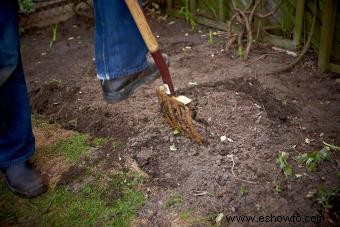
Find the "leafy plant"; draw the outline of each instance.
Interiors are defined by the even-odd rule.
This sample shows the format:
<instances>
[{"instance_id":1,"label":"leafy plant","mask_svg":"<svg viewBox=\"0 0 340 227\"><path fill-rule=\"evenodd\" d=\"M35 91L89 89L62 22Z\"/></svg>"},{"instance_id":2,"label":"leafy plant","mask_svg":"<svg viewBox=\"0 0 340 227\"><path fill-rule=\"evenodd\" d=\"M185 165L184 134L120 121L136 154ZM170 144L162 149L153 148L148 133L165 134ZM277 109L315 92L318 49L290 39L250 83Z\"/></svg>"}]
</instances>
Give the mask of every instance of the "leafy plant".
<instances>
[{"instance_id":1,"label":"leafy plant","mask_svg":"<svg viewBox=\"0 0 340 227\"><path fill-rule=\"evenodd\" d=\"M320 150L302 154L297 157L298 162L305 164L307 168L311 171L316 171L318 167L319 164L324 160L329 160L330 156L329 152L330 150L330 148L326 146Z\"/></svg>"},{"instance_id":2,"label":"leafy plant","mask_svg":"<svg viewBox=\"0 0 340 227\"><path fill-rule=\"evenodd\" d=\"M181 8L180 13L181 14L185 17L185 20L191 24L192 30L193 31L195 30L196 24L196 20L194 16L190 10L189 3L190 1L188 0L183 1L185 2L185 6Z\"/></svg>"},{"instance_id":3,"label":"leafy plant","mask_svg":"<svg viewBox=\"0 0 340 227\"><path fill-rule=\"evenodd\" d=\"M324 187L320 187L318 191L310 191L306 196L306 197L314 199L315 201L325 209L330 209L333 207L332 204L333 201L340 191L340 189L339 188L327 189Z\"/></svg>"},{"instance_id":4,"label":"leafy plant","mask_svg":"<svg viewBox=\"0 0 340 227\"><path fill-rule=\"evenodd\" d=\"M291 175L292 173L292 166L288 163L287 159L288 161L289 154L285 152L282 152L276 160L276 163L279 164L279 165L286 177Z\"/></svg>"},{"instance_id":5,"label":"leafy plant","mask_svg":"<svg viewBox=\"0 0 340 227\"><path fill-rule=\"evenodd\" d=\"M52 28L52 38L50 42L50 49L56 41L57 37L58 28L58 24L55 24Z\"/></svg>"},{"instance_id":6,"label":"leafy plant","mask_svg":"<svg viewBox=\"0 0 340 227\"><path fill-rule=\"evenodd\" d=\"M279 183L278 182L275 186L275 191L279 193L283 192L282 191L282 189Z\"/></svg>"},{"instance_id":7,"label":"leafy plant","mask_svg":"<svg viewBox=\"0 0 340 227\"><path fill-rule=\"evenodd\" d=\"M20 11L23 12L28 13L33 11L33 4L32 0L19 0Z\"/></svg>"}]
</instances>

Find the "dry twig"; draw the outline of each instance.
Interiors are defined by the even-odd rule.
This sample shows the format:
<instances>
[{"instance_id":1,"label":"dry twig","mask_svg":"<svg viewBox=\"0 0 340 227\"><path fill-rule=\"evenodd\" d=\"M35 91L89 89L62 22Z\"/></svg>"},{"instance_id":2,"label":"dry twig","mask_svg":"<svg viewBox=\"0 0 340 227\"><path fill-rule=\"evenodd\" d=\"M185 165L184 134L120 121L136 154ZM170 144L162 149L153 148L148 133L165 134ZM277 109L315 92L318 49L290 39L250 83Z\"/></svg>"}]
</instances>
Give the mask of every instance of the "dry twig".
<instances>
[{"instance_id":1,"label":"dry twig","mask_svg":"<svg viewBox=\"0 0 340 227\"><path fill-rule=\"evenodd\" d=\"M236 176L234 172L235 162L233 156L234 155L227 155L227 158L228 156L231 160L233 164L232 165L231 171L234 178L241 181L252 184L257 184L257 182L246 180L240 178Z\"/></svg>"}]
</instances>

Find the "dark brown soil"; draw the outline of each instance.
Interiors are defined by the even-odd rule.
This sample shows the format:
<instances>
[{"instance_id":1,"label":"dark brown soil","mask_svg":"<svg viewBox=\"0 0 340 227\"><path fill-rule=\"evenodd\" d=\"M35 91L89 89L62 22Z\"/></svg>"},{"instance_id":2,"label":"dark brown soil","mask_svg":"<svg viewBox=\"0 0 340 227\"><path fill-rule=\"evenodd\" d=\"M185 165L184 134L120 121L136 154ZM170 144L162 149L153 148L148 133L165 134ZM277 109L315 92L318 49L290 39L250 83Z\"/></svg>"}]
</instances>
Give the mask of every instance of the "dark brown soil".
<instances>
[{"instance_id":1,"label":"dark brown soil","mask_svg":"<svg viewBox=\"0 0 340 227\"><path fill-rule=\"evenodd\" d=\"M113 105L109 105L102 101L100 85L95 74L92 26L75 17L61 26L58 39L53 48L48 48L51 36L49 29L28 32L22 38L22 51L33 111L61 124L65 128L122 140L125 144L119 155L134 158L145 172L151 176L150 184L152 188L146 206L139 216L151 225L169 225L168 210L164 205L171 194L175 193L183 197L179 210L191 209L195 215L202 215L224 213L224 215L315 215L323 212L320 206L304 196L310 191L318 188L323 185L329 188L340 185L336 175L339 170L339 153L332 153L332 160L321 163L317 172L312 173L297 164L294 159L298 154L322 148L322 141L340 145L340 88L334 74L319 73L315 68L315 59L312 55L308 56L293 71L278 75L262 76L262 72L286 65L292 58L282 53L276 53L268 46L262 45L253 50L248 63L265 53L274 53L249 65L221 51L226 40L223 34L215 37L215 44L210 46L206 35L209 29L201 26L193 33L190 26L177 19L169 18L165 21L152 20L152 27L159 39L164 51L169 54L171 61L170 70L179 93L194 99L193 105L197 112L195 124L199 131L205 139L204 145L200 146L193 143L186 138L174 136L162 118L155 93L155 87L161 84L160 80L149 86L144 86L137 90L129 100ZM289 162L293 165L294 173L307 173L302 179L285 178L275 160L282 151L289 152ZM240 195L240 186L245 186L249 192L245 197ZM237 178L252 182L251 184L235 178L232 173L232 158L235 162L234 171ZM274 188L278 183L283 191L279 194ZM195 191L208 192L201 196L196 196ZM225 136L229 139L221 143L220 136ZM170 151L170 145L175 145L176 151ZM309 138L311 142L305 144L305 138ZM198 82L193 86L188 82ZM333 214L340 211L332 209Z\"/></svg>"}]
</instances>

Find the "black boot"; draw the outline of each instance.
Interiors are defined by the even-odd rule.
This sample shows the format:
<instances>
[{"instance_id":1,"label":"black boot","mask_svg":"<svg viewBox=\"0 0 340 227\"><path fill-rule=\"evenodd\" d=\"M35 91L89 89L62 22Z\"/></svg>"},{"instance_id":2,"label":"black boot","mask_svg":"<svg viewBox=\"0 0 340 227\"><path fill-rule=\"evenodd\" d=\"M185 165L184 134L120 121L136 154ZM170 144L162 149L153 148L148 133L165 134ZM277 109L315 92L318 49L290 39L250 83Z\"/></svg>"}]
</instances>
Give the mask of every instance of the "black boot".
<instances>
[{"instance_id":1,"label":"black boot","mask_svg":"<svg viewBox=\"0 0 340 227\"><path fill-rule=\"evenodd\" d=\"M148 60L149 66L143 71L138 73L123 77L115 79L105 80L101 80L101 84L103 93L104 100L110 103L116 103L126 99L131 95L136 88L144 84L150 83L157 79L160 75L158 70L153 60L152 61L150 57ZM167 65L169 65L169 61L167 56L163 55L164 58Z\"/></svg>"},{"instance_id":2,"label":"black boot","mask_svg":"<svg viewBox=\"0 0 340 227\"><path fill-rule=\"evenodd\" d=\"M23 197L28 198L32 198L37 196L47 191L47 185L41 176L28 162L25 162L20 164L12 166L2 170L4 172L7 185L10 190Z\"/></svg>"}]
</instances>

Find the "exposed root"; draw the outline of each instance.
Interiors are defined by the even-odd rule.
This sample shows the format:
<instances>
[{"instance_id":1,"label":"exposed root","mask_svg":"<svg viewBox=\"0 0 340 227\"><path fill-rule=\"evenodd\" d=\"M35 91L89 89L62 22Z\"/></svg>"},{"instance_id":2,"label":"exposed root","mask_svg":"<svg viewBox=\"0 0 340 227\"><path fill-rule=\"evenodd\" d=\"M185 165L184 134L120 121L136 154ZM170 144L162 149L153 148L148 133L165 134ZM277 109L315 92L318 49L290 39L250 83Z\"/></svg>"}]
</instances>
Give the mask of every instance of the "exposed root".
<instances>
[{"instance_id":1,"label":"exposed root","mask_svg":"<svg viewBox=\"0 0 340 227\"><path fill-rule=\"evenodd\" d=\"M236 6L235 2L236 1L232 0L232 5L234 9L235 14L231 17L229 27L229 31L232 37L235 35L233 31L233 27L236 19L239 21L241 28L238 30L242 30L236 34L238 42L238 49L242 51L238 55L245 60L247 60L253 43L253 27L254 17L261 18L259 19L264 19L273 15L277 12L281 5L282 0L279 3L273 10L265 14L257 13L259 6L262 4L263 0L253 0L242 10ZM243 53L243 46L242 42L243 38L247 38L244 54ZM234 39L229 41L227 45L228 49L229 49L231 45L236 41ZM261 30L261 26L258 26L257 39Z\"/></svg>"}]
</instances>

